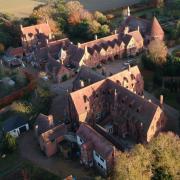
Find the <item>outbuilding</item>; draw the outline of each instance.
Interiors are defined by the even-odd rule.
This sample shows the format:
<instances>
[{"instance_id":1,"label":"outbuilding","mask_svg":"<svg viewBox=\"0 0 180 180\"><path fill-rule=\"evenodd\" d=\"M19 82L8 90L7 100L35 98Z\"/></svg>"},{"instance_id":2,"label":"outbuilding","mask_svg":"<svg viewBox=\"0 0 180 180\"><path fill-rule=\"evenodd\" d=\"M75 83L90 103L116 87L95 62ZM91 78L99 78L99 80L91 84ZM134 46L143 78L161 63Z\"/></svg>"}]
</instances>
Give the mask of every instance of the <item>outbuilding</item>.
<instances>
[{"instance_id":1,"label":"outbuilding","mask_svg":"<svg viewBox=\"0 0 180 180\"><path fill-rule=\"evenodd\" d=\"M11 117L5 121L4 122L2 127L3 131L3 132L11 134L13 137L17 137L22 133L29 130L29 126L28 122L22 117L20 116L14 116L16 117Z\"/></svg>"}]
</instances>

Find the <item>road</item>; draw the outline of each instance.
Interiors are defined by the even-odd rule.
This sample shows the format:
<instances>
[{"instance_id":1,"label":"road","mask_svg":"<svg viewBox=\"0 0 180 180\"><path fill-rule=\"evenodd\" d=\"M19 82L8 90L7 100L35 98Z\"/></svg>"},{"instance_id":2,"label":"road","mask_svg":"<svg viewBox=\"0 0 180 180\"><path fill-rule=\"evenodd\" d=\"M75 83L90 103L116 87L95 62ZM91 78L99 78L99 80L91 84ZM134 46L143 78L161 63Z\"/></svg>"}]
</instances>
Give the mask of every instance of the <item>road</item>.
<instances>
[{"instance_id":1,"label":"road","mask_svg":"<svg viewBox=\"0 0 180 180\"><path fill-rule=\"evenodd\" d=\"M168 54L171 55L174 50L179 49L180 49L180 45L176 45L178 46L175 46L171 48L168 49Z\"/></svg>"}]
</instances>

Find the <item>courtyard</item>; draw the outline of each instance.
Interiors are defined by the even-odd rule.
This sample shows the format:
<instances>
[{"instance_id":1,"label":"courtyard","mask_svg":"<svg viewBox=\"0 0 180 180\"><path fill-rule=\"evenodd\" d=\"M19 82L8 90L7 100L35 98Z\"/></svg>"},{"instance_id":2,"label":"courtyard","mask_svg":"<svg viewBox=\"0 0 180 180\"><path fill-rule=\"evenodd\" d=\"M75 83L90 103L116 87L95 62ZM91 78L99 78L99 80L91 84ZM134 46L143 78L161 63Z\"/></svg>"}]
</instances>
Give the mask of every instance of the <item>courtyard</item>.
<instances>
[{"instance_id":1,"label":"courtyard","mask_svg":"<svg viewBox=\"0 0 180 180\"><path fill-rule=\"evenodd\" d=\"M57 153L54 157L48 158L40 151L40 148L38 144L37 139L35 139L33 131L29 131L29 132L20 137L19 142L20 153L22 157L23 158L44 169L51 172L52 173L57 175L61 178L64 178L70 175L72 175L78 179L78 180L82 180L86 179L89 180L94 179L94 178L96 174L93 169L88 169L88 170L82 166L80 164L78 160L73 161L71 160L67 160L62 157L63 156Z\"/></svg>"}]
</instances>

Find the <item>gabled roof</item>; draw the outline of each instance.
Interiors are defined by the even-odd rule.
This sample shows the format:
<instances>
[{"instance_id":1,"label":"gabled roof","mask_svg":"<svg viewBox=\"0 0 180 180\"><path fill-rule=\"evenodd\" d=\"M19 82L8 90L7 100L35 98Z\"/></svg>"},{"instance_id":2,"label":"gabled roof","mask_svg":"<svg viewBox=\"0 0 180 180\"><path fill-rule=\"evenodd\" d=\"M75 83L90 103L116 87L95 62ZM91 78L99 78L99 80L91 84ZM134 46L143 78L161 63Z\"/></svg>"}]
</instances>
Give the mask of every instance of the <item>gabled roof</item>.
<instances>
[{"instance_id":1,"label":"gabled roof","mask_svg":"<svg viewBox=\"0 0 180 180\"><path fill-rule=\"evenodd\" d=\"M144 41L143 40L143 38L140 32L141 31L135 30L137 31L132 31L128 33L130 35L134 38L137 43L140 42Z\"/></svg>"},{"instance_id":2,"label":"gabled roof","mask_svg":"<svg viewBox=\"0 0 180 180\"><path fill-rule=\"evenodd\" d=\"M141 79L141 76L137 67L133 67L131 72L127 70L123 71L122 74L118 73L106 79L97 82L79 90L71 93L70 95L75 108L78 115L84 114L90 112L88 111L92 109L92 105L96 94L99 94L98 97L105 98L107 102L111 103L114 99L114 94L110 94L107 99L107 95L110 89L112 91L116 89L118 94L118 99L119 105L121 105L119 110L116 112L120 114L118 117L122 117L119 119L122 121L128 117L129 120L130 118L135 125L137 120L139 124L143 123L142 124L144 132L147 133L149 127L154 117L159 106L158 106L125 88L118 83L117 80L121 82L122 82L124 78L128 78L127 79L131 78L132 73L137 80L137 81ZM124 104L121 103L122 99L124 99L125 97ZM132 103L132 107L130 109L129 104ZM85 102L84 97L86 97L86 101Z\"/></svg>"},{"instance_id":3,"label":"gabled roof","mask_svg":"<svg viewBox=\"0 0 180 180\"><path fill-rule=\"evenodd\" d=\"M7 49L6 53L11 56L23 56L24 50L22 47L13 48L11 47Z\"/></svg>"},{"instance_id":4,"label":"gabled roof","mask_svg":"<svg viewBox=\"0 0 180 180\"><path fill-rule=\"evenodd\" d=\"M122 33L127 26L129 27L130 31L134 31L138 29L139 26L140 32L143 34L141 35L150 34L151 24L151 22L145 19L140 18L132 16L129 16L122 24L119 31Z\"/></svg>"},{"instance_id":5,"label":"gabled roof","mask_svg":"<svg viewBox=\"0 0 180 180\"><path fill-rule=\"evenodd\" d=\"M41 23L43 24L39 24L26 27L22 27L21 29L21 33L27 37L28 37L29 34L35 35L41 33L42 33L48 37L49 35L50 33L51 35L51 30L49 24L45 23Z\"/></svg>"},{"instance_id":6,"label":"gabled roof","mask_svg":"<svg viewBox=\"0 0 180 180\"><path fill-rule=\"evenodd\" d=\"M118 34L115 34L108 36L94 40L81 44L81 48L85 48L85 46L88 47L92 47L96 45L99 45L103 43L107 43L108 41L112 41L116 39L118 39L119 34L118 36Z\"/></svg>"},{"instance_id":7,"label":"gabled roof","mask_svg":"<svg viewBox=\"0 0 180 180\"><path fill-rule=\"evenodd\" d=\"M93 149L105 159L114 152L114 146L100 134L96 131L90 126L84 123L82 123L76 133L85 143L91 143L93 145Z\"/></svg>"},{"instance_id":8,"label":"gabled roof","mask_svg":"<svg viewBox=\"0 0 180 180\"><path fill-rule=\"evenodd\" d=\"M36 120L35 125L39 126L38 127L38 135L39 135L47 131L53 127L54 126L53 117L51 116L52 117L43 114L39 114Z\"/></svg>"},{"instance_id":9,"label":"gabled roof","mask_svg":"<svg viewBox=\"0 0 180 180\"><path fill-rule=\"evenodd\" d=\"M133 37L130 35L129 34L125 34L122 39L125 45L128 45L131 40Z\"/></svg>"},{"instance_id":10,"label":"gabled roof","mask_svg":"<svg viewBox=\"0 0 180 180\"><path fill-rule=\"evenodd\" d=\"M62 136L64 136L67 132L67 128L65 124L61 124L41 134L41 136L44 142L46 142L53 141Z\"/></svg>"},{"instance_id":11,"label":"gabled roof","mask_svg":"<svg viewBox=\"0 0 180 180\"><path fill-rule=\"evenodd\" d=\"M90 81L89 83L91 84L101 80L105 78L104 76L100 74L95 71L94 72L91 68L84 66L82 66L77 76L73 82L73 89L77 89L76 90L81 88L80 81L80 80L87 81L85 82ZM86 86L86 83L85 84Z\"/></svg>"},{"instance_id":12,"label":"gabled roof","mask_svg":"<svg viewBox=\"0 0 180 180\"><path fill-rule=\"evenodd\" d=\"M19 116L14 116L16 117L11 117L3 122L3 123L2 127L3 131L8 132L15 129L27 124L27 122L23 117Z\"/></svg>"},{"instance_id":13,"label":"gabled roof","mask_svg":"<svg viewBox=\"0 0 180 180\"><path fill-rule=\"evenodd\" d=\"M152 22L151 35L153 37L159 36L160 35L164 35L164 32L156 17L154 17Z\"/></svg>"}]
</instances>

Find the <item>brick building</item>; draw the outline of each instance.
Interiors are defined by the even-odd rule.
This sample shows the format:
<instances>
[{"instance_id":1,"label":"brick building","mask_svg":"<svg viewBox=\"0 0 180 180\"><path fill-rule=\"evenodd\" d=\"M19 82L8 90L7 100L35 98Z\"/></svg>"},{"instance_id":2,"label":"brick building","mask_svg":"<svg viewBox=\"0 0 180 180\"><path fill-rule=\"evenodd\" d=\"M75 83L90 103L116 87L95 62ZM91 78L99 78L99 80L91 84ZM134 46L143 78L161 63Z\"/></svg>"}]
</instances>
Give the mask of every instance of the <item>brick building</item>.
<instances>
[{"instance_id":1,"label":"brick building","mask_svg":"<svg viewBox=\"0 0 180 180\"><path fill-rule=\"evenodd\" d=\"M52 38L52 33L50 28L48 22L40 24L24 27L22 25L20 26L21 34L21 40L23 48L26 49L31 48L37 45L44 47L46 44L47 40L51 40Z\"/></svg>"},{"instance_id":2,"label":"brick building","mask_svg":"<svg viewBox=\"0 0 180 180\"><path fill-rule=\"evenodd\" d=\"M123 137L129 136L137 142L148 142L155 135L157 131L161 130L165 123L165 115L160 107L148 101L140 96L135 94L127 89L110 80L111 79L106 79L71 93L71 102L70 113L74 123L75 120L77 124L80 123L85 122L93 126L97 124L106 122L111 124L111 130L107 130L113 132L113 134Z\"/></svg>"},{"instance_id":3,"label":"brick building","mask_svg":"<svg viewBox=\"0 0 180 180\"><path fill-rule=\"evenodd\" d=\"M79 128L77 132L77 143L80 147L81 150L80 163L85 165L86 167L90 167L94 166L98 168L104 175L107 175L108 172L112 170L114 163L114 161L116 150L115 146L100 134L92 128L92 127L85 123L82 123Z\"/></svg>"}]
</instances>

